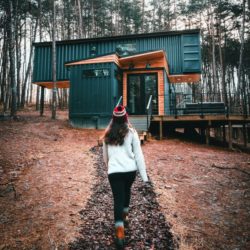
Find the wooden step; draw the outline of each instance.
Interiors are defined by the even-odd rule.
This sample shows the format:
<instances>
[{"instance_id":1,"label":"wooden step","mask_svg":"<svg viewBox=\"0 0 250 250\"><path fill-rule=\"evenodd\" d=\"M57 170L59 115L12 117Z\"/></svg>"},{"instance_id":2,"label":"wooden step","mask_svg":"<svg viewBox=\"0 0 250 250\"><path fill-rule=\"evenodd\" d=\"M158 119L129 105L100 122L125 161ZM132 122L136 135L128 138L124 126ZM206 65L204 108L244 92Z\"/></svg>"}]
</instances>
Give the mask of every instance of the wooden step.
<instances>
[{"instance_id":1,"label":"wooden step","mask_svg":"<svg viewBox=\"0 0 250 250\"><path fill-rule=\"evenodd\" d=\"M129 121L132 125L138 132L139 133L145 131L147 131L147 117L146 115L136 116L131 115L130 117L129 115Z\"/></svg>"},{"instance_id":2,"label":"wooden step","mask_svg":"<svg viewBox=\"0 0 250 250\"><path fill-rule=\"evenodd\" d=\"M142 132L138 134L139 136L139 138L142 145L146 140L147 142L148 133L144 131L145 132Z\"/></svg>"}]
</instances>

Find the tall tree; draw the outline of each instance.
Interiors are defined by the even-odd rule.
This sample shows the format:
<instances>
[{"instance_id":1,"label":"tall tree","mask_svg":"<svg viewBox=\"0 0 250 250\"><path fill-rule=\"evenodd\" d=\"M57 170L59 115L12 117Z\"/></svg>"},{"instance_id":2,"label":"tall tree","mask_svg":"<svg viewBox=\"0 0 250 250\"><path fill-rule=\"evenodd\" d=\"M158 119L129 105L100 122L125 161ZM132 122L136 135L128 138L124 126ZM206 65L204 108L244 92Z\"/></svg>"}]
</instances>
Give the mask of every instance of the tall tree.
<instances>
[{"instance_id":1,"label":"tall tree","mask_svg":"<svg viewBox=\"0 0 250 250\"><path fill-rule=\"evenodd\" d=\"M13 35L14 34L13 27L13 7L12 2L11 0L7 0L5 1L6 19L6 23L7 37L9 53L10 71L11 92L11 116L15 117L16 116L17 108L17 95L15 71L15 43Z\"/></svg>"},{"instance_id":2,"label":"tall tree","mask_svg":"<svg viewBox=\"0 0 250 250\"><path fill-rule=\"evenodd\" d=\"M238 73L238 79L240 88L243 101L243 105L244 109L243 111L245 115L247 111L246 108L246 89L245 82L242 70L243 69L242 65L243 57L244 43L245 37L244 39L245 31L245 20L246 0L242 0L243 15L242 16L242 26L240 38L241 43L240 50L239 60Z\"/></svg>"},{"instance_id":3,"label":"tall tree","mask_svg":"<svg viewBox=\"0 0 250 250\"><path fill-rule=\"evenodd\" d=\"M56 17L55 8L56 3L54 2L57 0L52 0L53 2L52 17L53 15L52 32L52 71L53 85L52 102L52 119L55 119L56 117L56 107L57 89L57 85L56 80L57 82L56 75L56 47L55 34L56 30L55 24L56 26L55 21Z\"/></svg>"}]
</instances>

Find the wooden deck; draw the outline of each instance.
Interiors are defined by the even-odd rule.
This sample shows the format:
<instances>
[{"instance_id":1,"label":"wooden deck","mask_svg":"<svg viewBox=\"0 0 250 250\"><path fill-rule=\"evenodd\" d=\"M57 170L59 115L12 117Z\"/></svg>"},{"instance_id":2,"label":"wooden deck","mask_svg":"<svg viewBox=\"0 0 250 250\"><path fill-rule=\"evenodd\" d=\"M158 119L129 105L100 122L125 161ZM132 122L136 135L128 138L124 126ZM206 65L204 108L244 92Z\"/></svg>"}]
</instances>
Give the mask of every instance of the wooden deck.
<instances>
[{"instance_id":1,"label":"wooden deck","mask_svg":"<svg viewBox=\"0 0 250 250\"><path fill-rule=\"evenodd\" d=\"M200 128L204 130L206 135L206 143L209 144L210 138L210 129L223 126L223 131L225 131L225 127L228 126L228 139L229 137L228 143L230 150L232 147L232 126L237 124L238 125L242 125L243 129L244 139L244 145L247 145L247 124L250 123L250 118L242 115L211 115L206 114L202 115L181 115L177 116L173 115L152 115L152 122L156 122L159 123L159 135L161 140L163 137L163 125L168 127L177 128L185 128L187 127Z\"/></svg>"},{"instance_id":2,"label":"wooden deck","mask_svg":"<svg viewBox=\"0 0 250 250\"><path fill-rule=\"evenodd\" d=\"M244 123L250 123L250 117L245 117L242 115L229 115L228 117L225 115L202 115L204 116L198 115L181 115L177 116L173 115L153 115L152 117L152 121L174 122L185 122L189 121L192 122L201 121L205 121L210 122L208 121L213 121L230 122L228 121L239 123L237 122Z\"/></svg>"}]
</instances>

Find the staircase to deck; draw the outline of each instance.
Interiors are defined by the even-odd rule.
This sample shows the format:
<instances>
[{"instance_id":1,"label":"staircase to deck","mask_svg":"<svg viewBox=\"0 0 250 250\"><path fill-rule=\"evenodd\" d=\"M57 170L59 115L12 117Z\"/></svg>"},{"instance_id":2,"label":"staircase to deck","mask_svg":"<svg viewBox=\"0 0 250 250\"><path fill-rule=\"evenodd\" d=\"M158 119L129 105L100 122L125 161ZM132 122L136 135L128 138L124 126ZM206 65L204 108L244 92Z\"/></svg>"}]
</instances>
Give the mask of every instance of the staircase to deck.
<instances>
[{"instance_id":1,"label":"staircase to deck","mask_svg":"<svg viewBox=\"0 0 250 250\"><path fill-rule=\"evenodd\" d=\"M146 140L147 140L148 133L148 129L149 123L147 120L148 119L147 115L130 115L129 117L129 121L132 125L137 131L141 142L142 143Z\"/></svg>"},{"instance_id":2,"label":"staircase to deck","mask_svg":"<svg viewBox=\"0 0 250 250\"><path fill-rule=\"evenodd\" d=\"M146 139L147 141L148 134L148 130L150 125L152 114L152 95L150 95L147 104L146 109L145 111L146 115L129 115L129 121L136 130L138 132L139 138L142 144ZM120 105L122 101L123 96L120 96L116 106Z\"/></svg>"}]
</instances>

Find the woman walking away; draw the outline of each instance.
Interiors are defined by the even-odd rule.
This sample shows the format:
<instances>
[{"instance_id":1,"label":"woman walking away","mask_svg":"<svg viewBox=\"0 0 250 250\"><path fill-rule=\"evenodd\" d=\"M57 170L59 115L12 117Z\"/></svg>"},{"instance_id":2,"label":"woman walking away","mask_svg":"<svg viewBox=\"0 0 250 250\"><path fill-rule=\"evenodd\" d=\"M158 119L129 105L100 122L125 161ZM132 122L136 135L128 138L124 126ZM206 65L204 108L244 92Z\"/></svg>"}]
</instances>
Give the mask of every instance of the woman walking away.
<instances>
[{"instance_id":1,"label":"woman walking away","mask_svg":"<svg viewBox=\"0 0 250 250\"><path fill-rule=\"evenodd\" d=\"M103 153L104 161L108 169L108 178L112 190L114 203L115 234L115 240L117 248L123 249L125 236L124 231L124 225L127 221L128 212L130 200L131 188L136 176L136 171L138 170L143 181L148 183L148 179L143 155L140 144L140 141L137 133L128 122L128 116L126 110L123 106L119 106L114 109L112 119L110 124L106 130L104 137L103 148Z\"/></svg>"}]
</instances>

